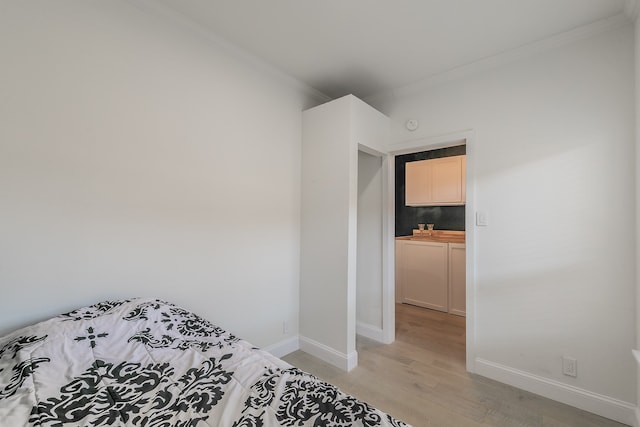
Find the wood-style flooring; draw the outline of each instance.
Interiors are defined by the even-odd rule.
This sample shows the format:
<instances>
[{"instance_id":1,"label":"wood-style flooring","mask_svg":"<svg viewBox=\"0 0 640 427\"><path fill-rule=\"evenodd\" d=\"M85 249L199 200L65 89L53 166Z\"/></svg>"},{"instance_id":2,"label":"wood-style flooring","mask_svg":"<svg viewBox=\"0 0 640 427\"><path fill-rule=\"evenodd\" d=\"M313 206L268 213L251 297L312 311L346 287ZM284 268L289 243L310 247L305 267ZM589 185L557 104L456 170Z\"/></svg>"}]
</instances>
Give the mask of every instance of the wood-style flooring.
<instances>
[{"instance_id":1,"label":"wood-style flooring","mask_svg":"<svg viewBox=\"0 0 640 427\"><path fill-rule=\"evenodd\" d=\"M282 358L291 364L337 386L344 391L416 427L467 427L508 426L583 427L624 426L616 422L479 376L468 374L465 368L465 318L402 304L396 305L396 341L388 346L358 336L357 346L359 365L348 374L300 350Z\"/></svg>"}]
</instances>

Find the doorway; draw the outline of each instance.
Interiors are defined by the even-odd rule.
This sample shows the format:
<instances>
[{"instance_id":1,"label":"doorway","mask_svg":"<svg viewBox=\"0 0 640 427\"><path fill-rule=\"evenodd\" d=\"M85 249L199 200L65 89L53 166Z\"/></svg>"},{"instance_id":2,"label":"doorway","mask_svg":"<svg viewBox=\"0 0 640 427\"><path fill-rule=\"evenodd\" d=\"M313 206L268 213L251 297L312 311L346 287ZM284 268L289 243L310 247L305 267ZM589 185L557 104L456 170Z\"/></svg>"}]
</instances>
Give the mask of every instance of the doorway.
<instances>
[{"instance_id":1,"label":"doorway","mask_svg":"<svg viewBox=\"0 0 640 427\"><path fill-rule=\"evenodd\" d=\"M461 145L395 156L395 196L396 276L396 339L407 342L420 343L420 349L434 357L443 356L464 367L465 349L465 279L464 241L465 225L464 184L466 145ZM443 189L449 199L440 198ZM418 197L429 198L423 201L414 200ZM424 230L425 224L434 228Z\"/></svg>"},{"instance_id":2,"label":"doorway","mask_svg":"<svg viewBox=\"0 0 640 427\"><path fill-rule=\"evenodd\" d=\"M466 312L466 317L457 319L458 323L463 322L465 331L465 357L466 371L475 372L475 305L474 282L474 214L475 210L474 201L474 178L473 167L474 163L475 135L473 131L465 131L440 137L418 140L414 140L396 144L390 147L388 159L388 169L387 192L389 196L388 211L388 228L385 238L387 243L386 247L390 252L387 264L388 272L383 299L384 313L393 313L392 322L385 323L385 329L396 325L395 251L396 232L395 179L395 157L408 154L441 149L458 146L464 146L466 155L466 203L462 217L456 220L464 223L466 250L464 257L464 268L466 272L465 290ZM411 226L417 228L417 222ZM404 316L402 312L397 315Z\"/></svg>"},{"instance_id":3,"label":"doorway","mask_svg":"<svg viewBox=\"0 0 640 427\"><path fill-rule=\"evenodd\" d=\"M383 175L383 155L375 153L367 152L361 149L358 153L358 186L357 209L357 252L356 275L356 334L383 342L382 325L383 257L383 193L384 186Z\"/></svg>"}]
</instances>

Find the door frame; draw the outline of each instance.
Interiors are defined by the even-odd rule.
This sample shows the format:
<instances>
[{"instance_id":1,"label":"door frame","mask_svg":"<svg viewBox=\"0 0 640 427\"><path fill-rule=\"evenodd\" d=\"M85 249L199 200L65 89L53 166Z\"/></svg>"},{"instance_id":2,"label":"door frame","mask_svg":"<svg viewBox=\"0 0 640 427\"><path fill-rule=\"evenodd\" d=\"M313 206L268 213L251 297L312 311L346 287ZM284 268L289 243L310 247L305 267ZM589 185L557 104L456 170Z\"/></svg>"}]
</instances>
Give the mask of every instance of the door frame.
<instances>
[{"instance_id":1,"label":"door frame","mask_svg":"<svg viewBox=\"0 0 640 427\"><path fill-rule=\"evenodd\" d=\"M399 155L431 150L464 144L466 145L466 195L465 216L466 246L466 370L474 374L476 354L475 348L476 340L476 307L475 264L476 257L475 244L475 191L476 137L474 129L437 136L399 142L388 146L386 158L386 181L386 196L382 199L386 206L386 222L383 226L384 230L383 259L383 335L385 344L395 341L395 157Z\"/></svg>"}]
</instances>

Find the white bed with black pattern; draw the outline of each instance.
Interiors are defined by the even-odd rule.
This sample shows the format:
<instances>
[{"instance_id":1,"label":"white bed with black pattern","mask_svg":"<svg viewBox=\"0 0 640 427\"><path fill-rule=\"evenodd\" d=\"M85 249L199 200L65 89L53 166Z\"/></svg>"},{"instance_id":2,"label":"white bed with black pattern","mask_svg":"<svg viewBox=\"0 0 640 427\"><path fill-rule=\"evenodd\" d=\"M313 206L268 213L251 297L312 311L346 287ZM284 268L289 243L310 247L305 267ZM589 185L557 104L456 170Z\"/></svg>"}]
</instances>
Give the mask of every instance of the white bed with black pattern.
<instances>
[{"instance_id":1,"label":"white bed with black pattern","mask_svg":"<svg viewBox=\"0 0 640 427\"><path fill-rule=\"evenodd\" d=\"M0 339L0 426L43 426L52 427L83 426L200 427L212 426L247 427L300 426L328 427L365 426L408 426L361 401L265 352L259 350L189 311L156 299L133 299L95 304L16 331Z\"/></svg>"}]
</instances>

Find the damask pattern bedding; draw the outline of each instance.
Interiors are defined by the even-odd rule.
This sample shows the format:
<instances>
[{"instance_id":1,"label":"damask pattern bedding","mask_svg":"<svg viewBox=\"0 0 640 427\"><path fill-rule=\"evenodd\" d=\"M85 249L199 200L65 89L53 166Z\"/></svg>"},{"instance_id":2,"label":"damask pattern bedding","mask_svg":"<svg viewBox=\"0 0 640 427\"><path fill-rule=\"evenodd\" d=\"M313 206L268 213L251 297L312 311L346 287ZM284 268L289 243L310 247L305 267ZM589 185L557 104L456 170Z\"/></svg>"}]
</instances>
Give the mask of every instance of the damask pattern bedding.
<instances>
[{"instance_id":1,"label":"damask pattern bedding","mask_svg":"<svg viewBox=\"0 0 640 427\"><path fill-rule=\"evenodd\" d=\"M171 304L156 299L134 299L104 302L80 309L22 329L0 339L0 425L57 427L78 426L205 427L210 426L251 427L304 426L325 427L372 426L397 427L407 425L309 374L303 372L238 338L195 314Z\"/></svg>"}]
</instances>

